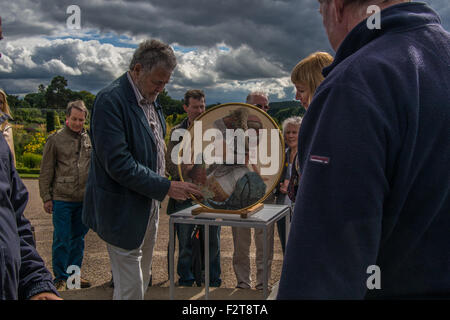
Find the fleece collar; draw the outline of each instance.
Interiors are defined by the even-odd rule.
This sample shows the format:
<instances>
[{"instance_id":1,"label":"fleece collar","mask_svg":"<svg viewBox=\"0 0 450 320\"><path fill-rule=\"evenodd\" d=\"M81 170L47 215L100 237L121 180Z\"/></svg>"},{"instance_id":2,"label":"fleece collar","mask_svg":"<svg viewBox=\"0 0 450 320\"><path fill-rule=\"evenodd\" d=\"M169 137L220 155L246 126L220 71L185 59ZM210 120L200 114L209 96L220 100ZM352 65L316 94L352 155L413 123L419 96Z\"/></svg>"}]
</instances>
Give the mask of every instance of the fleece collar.
<instances>
[{"instance_id":1,"label":"fleece collar","mask_svg":"<svg viewBox=\"0 0 450 320\"><path fill-rule=\"evenodd\" d=\"M441 24L440 18L436 12L425 3L411 2L391 6L381 11L381 29L375 29L371 30L367 28L367 19L358 24L346 37L338 49L333 63L329 66L323 69L323 74L325 77L340 63L348 57L372 41L387 33L393 32L397 32L422 26L432 24Z\"/></svg>"}]
</instances>

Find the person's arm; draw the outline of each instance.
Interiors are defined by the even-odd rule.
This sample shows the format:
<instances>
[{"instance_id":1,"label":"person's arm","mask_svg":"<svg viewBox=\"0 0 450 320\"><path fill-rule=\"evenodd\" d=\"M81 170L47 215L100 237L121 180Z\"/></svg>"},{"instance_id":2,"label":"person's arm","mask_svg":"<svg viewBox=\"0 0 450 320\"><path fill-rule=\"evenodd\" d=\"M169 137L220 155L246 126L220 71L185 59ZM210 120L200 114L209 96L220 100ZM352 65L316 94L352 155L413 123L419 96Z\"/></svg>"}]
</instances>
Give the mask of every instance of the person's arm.
<instances>
[{"instance_id":1,"label":"person's arm","mask_svg":"<svg viewBox=\"0 0 450 320\"><path fill-rule=\"evenodd\" d=\"M52 213L52 208L53 190L52 190L55 173L57 154L56 144L55 139L57 138L53 135L48 138L48 139L44 147L42 160L41 161L41 165L39 179L39 186L40 196L44 204L44 210L48 213Z\"/></svg>"},{"instance_id":2,"label":"person's arm","mask_svg":"<svg viewBox=\"0 0 450 320\"><path fill-rule=\"evenodd\" d=\"M129 149L125 131L123 115L117 105L118 101L112 101L111 97L104 94L98 97L94 107L91 125L91 136L94 149L92 154L101 164L101 165L111 178L121 185L135 192L156 200L162 201L167 194L171 183L166 177L162 177L146 166L135 160ZM134 137L139 140L142 137Z\"/></svg>"},{"instance_id":3,"label":"person's arm","mask_svg":"<svg viewBox=\"0 0 450 320\"><path fill-rule=\"evenodd\" d=\"M44 203L53 199L52 190L52 186L55 174L56 163L57 155L57 151L56 147L55 136L50 136L47 141L44 147L43 154L41 162L40 174L39 179L39 189L41 198Z\"/></svg>"},{"instance_id":4,"label":"person's arm","mask_svg":"<svg viewBox=\"0 0 450 320\"><path fill-rule=\"evenodd\" d=\"M281 276L278 299L363 299L367 291L368 267L376 264L381 235L383 204L389 185L385 174L386 158L386 146L391 130L382 112L361 92L348 86L341 85L333 88L324 89L314 99L303 121L299 139L299 153L302 173Z\"/></svg>"},{"instance_id":5,"label":"person's arm","mask_svg":"<svg viewBox=\"0 0 450 320\"><path fill-rule=\"evenodd\" d=\"M7 125L5 129L3 131L3 135L5 138L5 139L7 142L13 157L14 167L16 164L16 160L14 146L13 131L11 126L9 125Z\"/></svg>"},{"instance_id":6,"label":"person's arm","mask_svg":"<svg viewBox=\"0 0 450 320\"><path fill-rule=\"evenodd\" d=\"M9 200L13 207L15 215L17 227L17 231L20 241L20 249L21 261L19 273L19 299L43 298L48 299L59 299L59 295L52 281L52 275L45 266L44 262L38 253L36 249L31 229L30 222L25 218L24 213L28 199L28 193L15 168L11 156L11 184L10 188L11 192Z\"/></svg>"}]
</instances>

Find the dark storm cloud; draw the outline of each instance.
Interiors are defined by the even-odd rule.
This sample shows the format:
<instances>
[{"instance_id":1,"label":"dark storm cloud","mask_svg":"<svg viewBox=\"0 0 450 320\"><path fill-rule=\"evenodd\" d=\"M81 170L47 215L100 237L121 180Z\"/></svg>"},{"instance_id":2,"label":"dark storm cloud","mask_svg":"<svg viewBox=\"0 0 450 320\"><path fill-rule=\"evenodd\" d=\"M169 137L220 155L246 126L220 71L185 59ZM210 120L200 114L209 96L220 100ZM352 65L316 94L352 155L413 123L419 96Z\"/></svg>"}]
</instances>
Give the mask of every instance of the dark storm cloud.
<instances>
[{"instance_id":1,"label":"dark storm cloud","mask_svg":"<svg viewBox=\"0 0 450 320\"><path fill-rule=\"evenodd\" d=\"M156 38L171 44L207 51L214 58L181 56L170 87L177 95L191 87L209 89L213 96L234 97L233 90L219 86L222 82L240 81L235 88L242 96L249 87L240 83L259 79L268 83L274 79L287 76L298 61L315 51L332 52L323 27L317 0L159 0L146 1L140 0L95 0L63 0L55 1L33 0L17 0L0 3L6 40L0 43L2 53L8 40L19 40L26 37L51 36L56 38L71 35L65 24L69 16L66 12L68 6L74 4L81 8L81 29L102 35L111 32L119 36ZM44 83L58 72L68 78L71 85L95 92L115 78L118 69L125 70L130 53L123 59L116 57L124 54L115 49L98 46L55 42L47 46L36 46L28 61L23 62L19 55L10 53L11 63L0 63L0 86L13 85L19 91L19 81L4 85L7 79L24 79L22 88L28 87L40 81ZM450 30L450 6L448 0L425 0L441 15L444 27ZM210 49L222 45L229 48L229 54L222 54ZM105 55L104 50L111 50L111 56ZM28 49L26 44L22 44L22 50Z\"/></svg>"},{"instance_id":2,"label":"dark storm cloud","mask_svg":"<svg viewBox=\"0 0 450 320\"><path fill-rule=\"evenodd\" d=\"M50 25L54 26L53 31L64 29L68 15L66 11L69 5L76 4L81 8L82 27L96 28L103 32L112 31L121 34L155 37L170 43L177 43L184 46L204 46L209 47L221 42L234 48L245 45L253 49L259 56L280 64L286 72L301 59L316 50L332 51L330 47L321 23L317 0L295 0L287 1L265 0L229 0L225 1L211 0L163 0L141 1L135 0L121 1L91 0L29 1L20 0L13 10L22 6L22 10L29 9L28 13L14 16L28 18L25 20L11 22L12 35L21 35L25 33L38 35L51 33ZM450 26L450 8L448 0L427 0L443 17L444 26Z\"/></svg>"},{"instance_id":3,"label":"dark storm cloud","mask_svg":"<svg viewBox=\"0 0 450 320\"><path fill-rule=\"evenodd\" d=\"M226 55L220 56L217 61L216 68L221 78L229 80L240 80L255 79L279 77L287 76L286 72L283 72L281 65L278 66L270 62L264 58L260 58L253 50L246 46L244 46Z\"/></svg>"},{"instance_id":4,"label":"dark storm cloud","mask_svg":"<svg viewBox=\"0 0 450 320\"><path fill-rule=\"evenodd\" d=\"M271 0L229 0L225 1L195 0L180 1L176 0L136 1L84 1L64 0L60 1L33 1L34 15L30 14L27 18L47 23L39 30L30 29L29 33L40 34L44 31L49 33L47 24L54 24L54 30L64 29L67 17L66 10L69 5L76 4L81 8L81 27L98 29L103 32L113 31L119 34L154 37L169 43L177 43L183 46L201 46L210 47L222 42L230 47L237 48L245 45L251 48L260 57L280 64L287 72L301 58L307 55L313 50L321 49L331 51L323 30L316 0L275 1Z\"/></svg>"}]
</instances>

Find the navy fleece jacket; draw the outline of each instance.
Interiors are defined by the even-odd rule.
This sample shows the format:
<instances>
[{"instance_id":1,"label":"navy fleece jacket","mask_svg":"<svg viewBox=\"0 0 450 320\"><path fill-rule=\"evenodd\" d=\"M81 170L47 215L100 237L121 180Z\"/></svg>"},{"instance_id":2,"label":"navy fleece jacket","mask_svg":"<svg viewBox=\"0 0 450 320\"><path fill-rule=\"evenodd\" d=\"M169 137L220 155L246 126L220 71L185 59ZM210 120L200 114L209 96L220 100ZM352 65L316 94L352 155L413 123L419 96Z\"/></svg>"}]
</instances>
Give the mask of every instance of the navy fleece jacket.
<instances>
[{"instance_id":1,"label":"navy fleece jacket","mask_svg":"<svg viewBox=\"0 0 450 320\"><path fill-rule=\"evenodd\" d=\"M413 2L391 6L381 12L381 30L369 30L364 20L351 31L338 49L334 63L324 70L325 80L319 88L303 120L299 135L299 152L301 179L281 276L278 299L346 299L416 297L450 297L450 34L442 28L438 15L428 5ZM375 274L369 267L374 265L378 266L381 289L369 289Z\"/></svg>"},{"instance_id":2,"label":"navy fleece jacket","mask_svg":"<svg viewBox=\"0 0 450 320\"><path fill-rule=\"evenodd\" d=\"M49 292L59 295L54 286L51 274L45 266L44 262L37 252L31 229L30 222L25 218L23 213L26 207L28 200L28 192L25 186L21 180L14 166L13 158L8 145L3 137L4 136L0 136L0 300L7 300L28 299L40 293Z\"/></svg>"}]
</instances>

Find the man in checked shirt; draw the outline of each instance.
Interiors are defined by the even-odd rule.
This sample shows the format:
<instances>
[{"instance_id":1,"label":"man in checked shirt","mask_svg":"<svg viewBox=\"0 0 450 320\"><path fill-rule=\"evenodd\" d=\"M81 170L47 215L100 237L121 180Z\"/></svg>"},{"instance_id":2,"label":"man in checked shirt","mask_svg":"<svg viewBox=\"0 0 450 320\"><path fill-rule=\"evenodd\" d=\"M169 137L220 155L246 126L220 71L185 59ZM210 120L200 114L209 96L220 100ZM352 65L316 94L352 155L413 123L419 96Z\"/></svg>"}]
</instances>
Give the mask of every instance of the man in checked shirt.
<instances>
[{"instance_id":1,"label":"man in checked shirt","mask_svg":"<svg viewBox=\"0 0 450 320\"><path fill-rule=\"evenodd\" d=\"M170 181L165 177L164 138L166 126L162 110L156 99L158 95L169 81L176 64L176 59L173 51L168 45L156 40L142 42L134 54L128 71L99 93L93 107L91 123L92 158L85 196L85 206L83 210L83 222L97 233L106 242L111 264L114 282L114 300L142 300L149 284L153 249L156 241L160 202L167 196L180 200L186 200L191 193L201 198L200 191L195 184L178 181Z\"/></svg>"}]
</instances>

